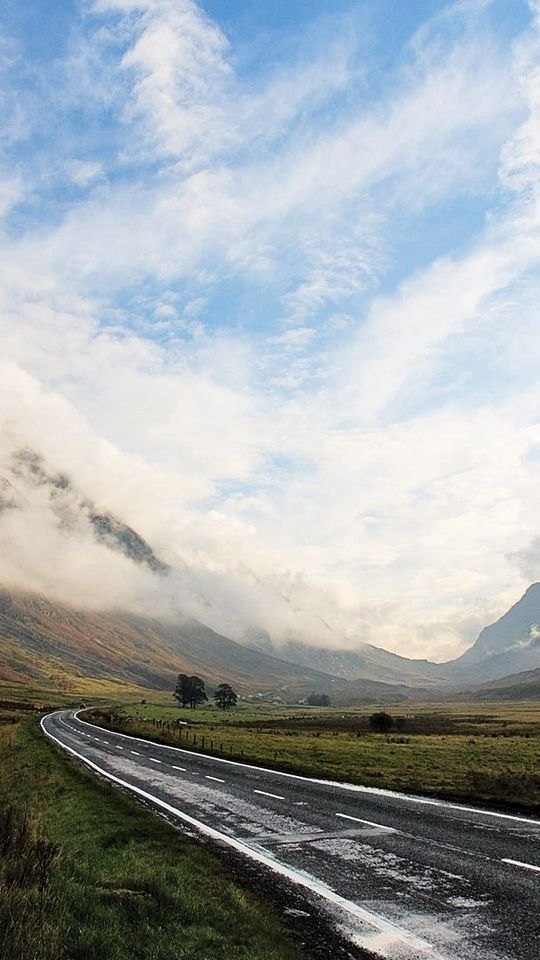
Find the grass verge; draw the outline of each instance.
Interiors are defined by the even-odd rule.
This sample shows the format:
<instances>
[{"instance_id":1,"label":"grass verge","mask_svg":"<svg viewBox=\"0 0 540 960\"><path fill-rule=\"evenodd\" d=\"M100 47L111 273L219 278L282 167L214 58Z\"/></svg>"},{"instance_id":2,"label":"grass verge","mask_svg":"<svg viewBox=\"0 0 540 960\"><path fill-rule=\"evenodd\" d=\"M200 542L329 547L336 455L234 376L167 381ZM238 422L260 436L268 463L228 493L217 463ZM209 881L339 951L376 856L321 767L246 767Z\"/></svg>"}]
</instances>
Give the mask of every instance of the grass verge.
<instances>
[{"instance_id":1,"label":"grass verge","mask_svg":"<svg viewBox=\"0 0 540 960\"><path fill-rule=\"evenodd\" d=\"M2 960L193 960L306 960L308 954L293 941L273 906L263 903L234 881L221 860L118 791L74 763L43 737L33 716L13 723L0 723L0 925L4 935Z\"/></svg>"}]
</instances>

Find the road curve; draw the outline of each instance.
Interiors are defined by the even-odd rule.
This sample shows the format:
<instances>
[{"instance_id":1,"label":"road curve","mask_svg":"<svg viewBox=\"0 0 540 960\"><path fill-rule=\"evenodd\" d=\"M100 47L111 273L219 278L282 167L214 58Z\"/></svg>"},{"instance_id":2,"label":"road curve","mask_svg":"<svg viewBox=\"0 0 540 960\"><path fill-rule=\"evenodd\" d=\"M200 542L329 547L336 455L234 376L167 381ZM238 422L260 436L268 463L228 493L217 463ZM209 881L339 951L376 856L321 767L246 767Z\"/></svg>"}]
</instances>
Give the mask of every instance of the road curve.
<instances>
[{"instance_id":1,"label":"road curve","mask_svg":"<svg viewBox=\"0 0 540 960\"><path fill-rule=\"evenodd\" d=\"M306 895L328 911L340 930L353 942L388 960L538 960L540 953L540 820L379 790L312 779L212 757L116 733L85 722L72 710L61 710L42 719L42 729L52 740L87 764L91 769L147 800L195 830L227 844L244 855L305 888Z\"/></svg>"}]
</instances>

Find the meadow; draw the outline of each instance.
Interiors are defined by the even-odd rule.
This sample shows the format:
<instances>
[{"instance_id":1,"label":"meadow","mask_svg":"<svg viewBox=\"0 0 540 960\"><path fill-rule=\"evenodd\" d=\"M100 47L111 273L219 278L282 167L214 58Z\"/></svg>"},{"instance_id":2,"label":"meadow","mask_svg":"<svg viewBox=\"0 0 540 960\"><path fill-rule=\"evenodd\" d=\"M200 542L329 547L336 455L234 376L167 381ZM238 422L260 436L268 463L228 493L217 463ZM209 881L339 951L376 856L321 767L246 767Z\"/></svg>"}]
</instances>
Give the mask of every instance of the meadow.
<instances>
[{"instance_id":1,"label":"meadow","mask_svg":"<svg viewBox=\"0 0 540 960\"><path fill-rule=\"evenodd\" d=\"M138 702L97 711L95 721L125 732L191 749L317 777L372 786L540 812L540 703L448 704L423 704L385 708L395 719L395 728L388 736L370 732L369 717L375 707L345 709L290 707L243 703L228 711L218 710L209 705L192 710L155 702Z\"/></svg>"},{"instance_id":2,"label":"meadow","mask_svg":"<svg viewBox=\"0 0 540 960\"><path fill-rule=\"evenodd\" d=\"M315 955L301 946L278 907L247 889L221 858L183 834L77 764L47 740L39 729L35 707L64 705L66 698L45 692L33 703L29 689L10 702L4 687L0 715L0 923L2 934L2 960L183 960L304 960Z\"/></svg>"}]
</instances>

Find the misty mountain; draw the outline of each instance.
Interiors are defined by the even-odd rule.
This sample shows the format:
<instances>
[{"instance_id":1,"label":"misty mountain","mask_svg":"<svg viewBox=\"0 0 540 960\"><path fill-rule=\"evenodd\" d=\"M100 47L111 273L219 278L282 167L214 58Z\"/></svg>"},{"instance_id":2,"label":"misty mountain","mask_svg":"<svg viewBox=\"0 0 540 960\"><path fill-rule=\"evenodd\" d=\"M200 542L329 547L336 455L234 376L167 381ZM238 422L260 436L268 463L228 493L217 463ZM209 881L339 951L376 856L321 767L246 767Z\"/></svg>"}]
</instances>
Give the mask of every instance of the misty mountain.
<instances>
[{"instance_id":1,"label":"misty mountain","mask_svg":"<svg viewBox=\"0 0 540 960\"><path fill-rule=\"evenodd\" d=\"M96 542L122 554L134 563L145 566L153 573L163 576L171 569L158 558L147 542L135 531L110 512L98 510L91 500L83 496L64 472L51 472L40 453L24 448L14 452L9 465L13 479L0 478L0 510L24 510L26 501L23 492L25 488L40 488L46 496L51 513L55 516L59 527L67 533L79 531L82 524L86 524L92 532Z\"/></svg>"},{"instance_id":2,"label":"misty mountain","mask_svg":"<svg viewBox=\"0 0 540 960\"><path fill-rule=\"evenodd\" d=\"M526 591L522 598L515 604L498 620L482 630L473 646L457 659L444 665L444 675L454 683L473 683L501 678L515 673L540 668L540 583L534 583Z\"/></svg>"},{"instance_id":3,"label":"misty mountain","mask_svg":"<svg viewBox=\"0 0 540 960\"><path fill-rule=\"evenodd\" d=\"M56 564L63 562L68 542L74 547L76 589L68 597L69 606L55 605L48 595L31 601L19 599L37 590L23 586L11 607L4 594L2 643L9 660L4 676L61 678L65 674L115 677L136 684L162 686L175 672L196 671L209 680L220 679L236 683L242 691L285 691L288 699L313 691L329 693L335 702L391 702L394 697L406 698L493 680L540 667L540 583L532 584L522 598L495 623L485 627L472 647L458 659L442 664L410 659L360 641L354 649L343 648L338 639L322 647L292 639L278 644L259 626L246 630L244 644L233 641L219 631L219 600L212 606L205 596L195 598L200 603L189 618L184 612L197 588L185 590L180 603L178 571L173 571L138 532L109 510L99 508L75 486L67 473L52 469L38 452L15 446L0 478L0 514L8 529L15 515L26 518L20 541L27 534L32 554L35 528L46 518L43 556L47 564L50 529L55 535ZM118 595L116 575L138 570L145 576L138 606L131 600L135 593ZM106 563L109 570L95 588L91 606L101 612L92 615L78 609L86 604L85 572L90 577ZM49 603L49 609L64 612L48 615L35 622L36 613ZM86 550L86 567L79 567L80 549ZM167 593L151 593L165 579ZM44 625L58 629L57 650L53 634ZM96 615L94 639L87 633ZM115 555L128 561L121 571ZM200 622L207 616L216 631ZM103 654L103 642L110 647L108 657ZM127 664L121 650L130 650ZM26 633L20 624L33 623ZM160 604L168 603L167 616ZM40 661L48 663L43 673Z\"/></svg>"},{"instance_id":4,"label":"misty mountain","mask_svg":"<svg viewBox=\"0 0 540 960\"><path fill-rule=\"evenodd\" d=\"M136 563L145 565L154 573L163 576L170 572L170 567L159 559L145 540L131 528L110 513L97 513L87 501L88 516L98 542L112 549L120 552L129 559Z\"/></svg>"},{"instance_id":5,"label":"misty mountain","mask_svg":"<svg viewBox=\"0 0 540 960\"><path fill-rule=\"evenodd\" d=\"M388 684L406 685L412 687L444 687L448 682L440 665L424 660L411 660L370 644L359 644L354 650L343 648L324 648L289 640L283 644L274 644L267 633L252 631L247 636L247 641L251 645L301 666L310 666L317 670L349 681L360 680L368 680Z\"/></svg>"},{"instance_id":6,"label":"misty mountain","mask_svg":"<svg viewBox=\"0 0 540 960\"><path fill-rule=\"evenodd\" d=\"M75 692L84 688L84 681L90 678L144 688L172 690L178 672L200 675L210 687L224 681L243 694L261 694L270 699L276 697L292 703L306 696L313 690L335 693L336 702L396 702L405 698L404 690L390 685L358 682L350 689L348 683L306 667L298 666L235 642L190 618L171 623L121 612L97 613L72 609L37 595L0 590L0 682L52 687Z\"/></svg>"}]
</instances>

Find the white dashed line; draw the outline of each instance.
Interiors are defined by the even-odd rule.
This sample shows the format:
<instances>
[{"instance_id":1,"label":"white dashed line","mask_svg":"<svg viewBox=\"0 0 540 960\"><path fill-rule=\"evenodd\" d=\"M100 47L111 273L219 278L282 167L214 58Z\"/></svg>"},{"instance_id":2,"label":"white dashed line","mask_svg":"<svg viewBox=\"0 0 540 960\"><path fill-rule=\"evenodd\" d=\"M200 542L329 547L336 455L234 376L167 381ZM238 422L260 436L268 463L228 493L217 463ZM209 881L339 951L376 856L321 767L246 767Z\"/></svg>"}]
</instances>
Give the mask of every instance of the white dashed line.
<instances>
[{"instance_id":1,"label":"white dashed line","mask_svg":"<svg viewBox=\"0 0 540 960\"><path fill-rule=\"evenodd\" d=\"M134 755L140 756L141 754L137 751L133 750L129 751Z\"/></svg>"},{"instance_id":2,"label":"white dashed line","mask_svg":"<svg viewBox=\"0 0 540 960\"><path fill-rule=\"evenodd\" d=\"M264 796L280 800L285 800L284 796L277 795L261 790L256 790L256 788L253 792Z\"/></svg>"},{"instance_id":3,"label":"white dashed line","mask_svg":"<svg viewBox=\"0 0 540 960\"><path fill-rule=\"evenodd\" d=\"M153 757L149 757L149 761L150 760L157 763L161 763L162 761L158 759Z\"/></svg>"},{"instance_id":4,"label":"white dashed line","mask_svg":"<svg viewBox=\"0 0 540 960\"><path fill-rule=\"evenodd\" d=\"M389 827L384 825L360 818L340 813L336 813L335 816L339 818L346 819L352 821L358 822L374 827L390 832L397 832L395 828Z\"/></svg>"},{"instance_id":5,"label":"white dashed line","mask_svg":"<svg viewBox=\"0 0 540 960\"><path fill-rule=\"evenodd\" d=\"M171 765L172 769L179 770L185 772L186 772L186 768L180 767L182 766Z\"/></svg>"},{"instance_id":6,"label":"white dashed line","mask_svg":"<svg viewBox=\"0 0 540 960\"><path fill-rule=\"evenodd\" d=\"M540 872L540 866L534 865L524 862L507 858L502 858L502 862L512 865L518 866L527 869L535 871Z\"/></svg>"},{"instance_id":7,"label":"white dashed line","mask_svg":"<svg viewBox=\"0 0 540 960\"><path fill-rule=\"evenodd\" d=\"M117 744L114 745L118 748L117 749L123 750L124 748L121 746Z\"/></svg>"},{"instance_id":8,"label":"white dashed line","mask_svg":"<svg viewBox=\"0 0 540 960\"><path fill-rule=\"evenodd\" d=\"M208 775L205 775L205 778L210 780L218 782L223 783L226 781L222 779Z\"/></svg>"}]
</instances>

